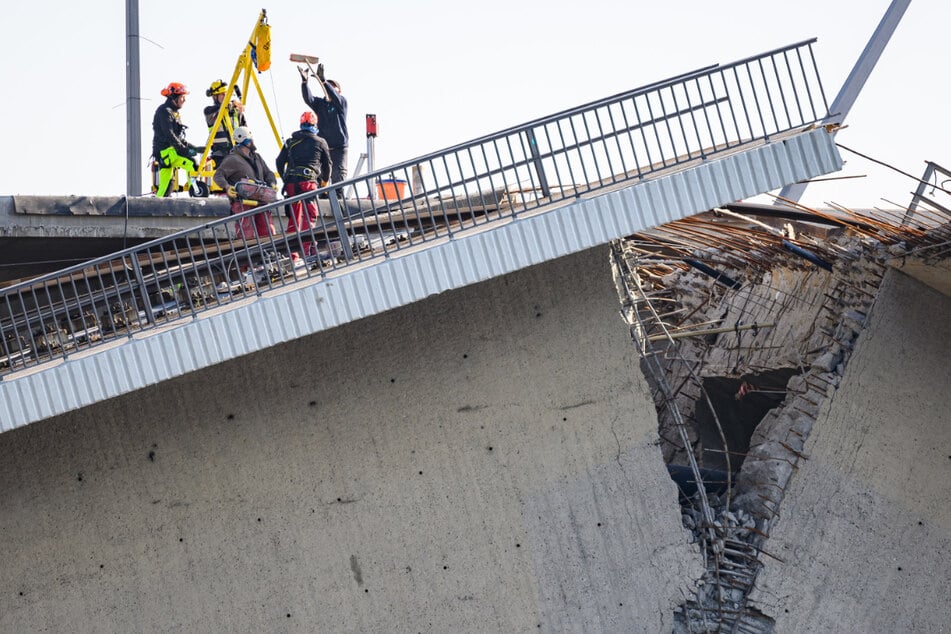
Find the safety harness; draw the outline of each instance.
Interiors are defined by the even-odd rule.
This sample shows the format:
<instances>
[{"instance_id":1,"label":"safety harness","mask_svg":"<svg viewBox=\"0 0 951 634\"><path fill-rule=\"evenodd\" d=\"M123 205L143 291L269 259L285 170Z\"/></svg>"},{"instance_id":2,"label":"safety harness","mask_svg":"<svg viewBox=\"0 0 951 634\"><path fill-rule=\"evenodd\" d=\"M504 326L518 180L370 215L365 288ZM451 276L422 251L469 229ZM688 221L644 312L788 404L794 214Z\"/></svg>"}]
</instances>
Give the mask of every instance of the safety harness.
<instances>
[{"instance_id":1,"label":"safety harness","mask_svg":"<svg viewBox=\"0 0 951 634\"><path fill-rule=\"evenodd\" d=\"M287 165L283 179L285 182L291 179L300 179L312 181L317 181L317 174L312 168L305 166L294 166L293 148L297 145L301 143L304 139L295 139L291 138L286 140L287 150Z\"/></svg>"}]
</instances>

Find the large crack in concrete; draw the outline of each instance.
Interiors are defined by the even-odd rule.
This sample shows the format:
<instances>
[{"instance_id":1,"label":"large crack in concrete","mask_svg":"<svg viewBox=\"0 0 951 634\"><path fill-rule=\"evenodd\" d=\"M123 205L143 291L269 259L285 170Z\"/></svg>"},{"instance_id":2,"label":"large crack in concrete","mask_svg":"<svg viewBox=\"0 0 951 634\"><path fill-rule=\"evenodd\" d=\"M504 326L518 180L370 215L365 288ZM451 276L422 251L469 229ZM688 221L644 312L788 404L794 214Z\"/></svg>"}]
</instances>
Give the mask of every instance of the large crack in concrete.
<instances>
[{"instance_id":1,"label":"large crack in concrete","mask_svg":"<svg viewBox=\"0 0 951 634\"><path fill-rule=\"evenodd\" d=\"M776 230L738 221L707 217L682 221L613 244L614 271L625 315L657 408L661 446L671 475L679 487L683 522L705 554L706 572L674 615L674 632L772 632L776 622L749 599L765 560L775 556L769 549L769 533L779 516L784 494L801 461L809 459L803 450L817 417L832 399L870 313L889 263L919 246L925 232L899 226L877 236L846 230L816 232L807 238L801 233L815 230L808 225L784 226L779 244ZM775 248L798 236L799 250ZM936 228L932 242L941 240L945 227Z\"/></svg>"}]
</instances>

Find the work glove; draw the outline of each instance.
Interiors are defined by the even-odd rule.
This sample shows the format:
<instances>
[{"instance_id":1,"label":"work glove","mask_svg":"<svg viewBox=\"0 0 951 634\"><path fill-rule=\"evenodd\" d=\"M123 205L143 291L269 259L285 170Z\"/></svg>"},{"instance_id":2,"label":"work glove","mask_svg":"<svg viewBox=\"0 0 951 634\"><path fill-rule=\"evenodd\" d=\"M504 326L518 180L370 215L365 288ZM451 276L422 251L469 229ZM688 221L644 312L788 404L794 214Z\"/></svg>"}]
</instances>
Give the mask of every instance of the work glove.
<instances>
[{"instance_id":1,"label":"work glove","mask_svg":"<svg viewBox=\"0 0 951 634\"><path fill-rule=\"evenodd\" d=\"M233 185L229 185L226 191L228 198L233 201L238 199L238 195L236 190Z\"/></svg>"},{"instance_id":2,"label":"work glove","mask_svg":"<svg viewBox=\"0 0 951 634\"><path fill-rule=\"evenodd\" d=\"M308 71L305 67L298 65L297 68L300 74L302 81L302 82L306 83L308 79Z\"/></svg>"},{"instance_id":3,"label":"work glove","mask_svg":"<svg viewBox=\"0 0 951 634\"><path fill-rule=\"evenodd\" d=\"M320 63L317 67L316 73L315 73L320 82L324 83L325 79L324 72L324 67L322 63Z\"/></svg>"}]
</instances>

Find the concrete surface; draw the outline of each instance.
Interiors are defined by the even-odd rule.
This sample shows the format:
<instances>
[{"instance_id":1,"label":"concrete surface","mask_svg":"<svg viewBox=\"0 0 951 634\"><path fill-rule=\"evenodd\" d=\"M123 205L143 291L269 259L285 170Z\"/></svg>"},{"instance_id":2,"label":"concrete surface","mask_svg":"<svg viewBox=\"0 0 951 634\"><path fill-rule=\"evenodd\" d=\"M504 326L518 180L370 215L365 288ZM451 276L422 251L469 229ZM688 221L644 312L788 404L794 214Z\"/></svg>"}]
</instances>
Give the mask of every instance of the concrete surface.
<instances>
[{"instance_id":1,"label":"concrete surface","mask_svg":"<svg viewBox=\"0 0 951 634\"><path fill-rule=\"evenodd\" d=\"M0 196L0 284L38 276L184 230L197 228L222 217L230 215L228 200L220 197L206 198L180 197L161 199L147 197L139 198L71 196Z\"/></svg>"},{"instance_id":2,"label":"concrete surface","mask_svg":"<svg viewBox=\"0 0 951 634\"><path fill-rule=\"evenodd\" d=\"M889 271L872 311L868 328L861 333L838 390L831 392L806 444L807 461L801 462L782 504L778 524L773 528L766 548L785 562L768 560L752 599L776 620L777 632L944 632L951 628L951 506L947 505L951 481L951 406L948 389L951 384L951 299L897 271Z\"/></svg>"},{"instance_id":3,"label":"concrete surface","mask_svg":"<svg viewBox=\"0 0 951 634\"><path fill-rule=\"evenodd\" d=\"M151 197L133 198L117 197L57 196L0 196L0 237L32 237L53 238L60 237L93 238L120 237L125 234L147 237L160 237L179 230L198 227L212 220L231 215L228 200L220 196L205 198L175 197L162 199Z\"/></svg>"},{"instance_id":4,"label":"concrete surface","mask_svg":"<svg viewBox=\"0 0 951 634\"><path fill-rule=\"evenodd\" d=\"M626 327L619 316L606 247L598 247L297 340L0 435L0 631L269 631L382 632L671 631L673 611L702 572L700 553L685 541L675 487L661 460L654 409Z\"/></svg>"},{"instance_id":5,"label":"concrete surface","mask_svg":"<svg viewBox=\"0 0 951 634\"><path fill-rule=\"evenodd\" d=\"M931 262L916 258L903 258L894 262L893 266L899 270L951 298L951 259L944 259L937 262Z\"/></svg>"}]
</instances>

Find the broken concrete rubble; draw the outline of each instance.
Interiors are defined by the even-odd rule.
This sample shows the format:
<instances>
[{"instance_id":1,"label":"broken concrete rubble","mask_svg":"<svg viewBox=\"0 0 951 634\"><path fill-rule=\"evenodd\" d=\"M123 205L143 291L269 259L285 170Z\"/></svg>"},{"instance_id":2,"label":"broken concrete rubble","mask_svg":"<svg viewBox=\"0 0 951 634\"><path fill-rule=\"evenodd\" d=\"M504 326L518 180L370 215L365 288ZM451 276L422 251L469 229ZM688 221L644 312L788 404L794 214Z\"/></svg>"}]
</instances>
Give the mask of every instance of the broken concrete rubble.
<instances>
[{"instance_id":1,"label":"broken concrete rubble","mask_svg":"<svg viewBox=\"0 0 951 634\"><path fill-rule=\"evenodd\" d=\"M659 431L665 460L671 465L724 466L730 473L727 490L720 495L695 496L684 506L683 521L707 554L706 574L697 583L697 593L676 612L679 632L721 631L727 625L741 632L770 632L775 623L748 600L768 552L769 533L780 516L784 494L803 461L812 428L838 387L861 333L866 327L889 262L901 254L946 240L947 225L937 225L923 232L891 226L874 235L848 230L826 235L825 239L810 238L809 226L798 223L792 230L801 246L791 250L774 235L752 224L745 226L710 216L679 221L614 245L617 278L622 301L658 409ZM744 413L722 396L723 385L736 386L736 404L776 392L776 402L766 411ZM779 370L788 372L786 383L775 388L765 378Z\"/></svg>"}]
</instances>

